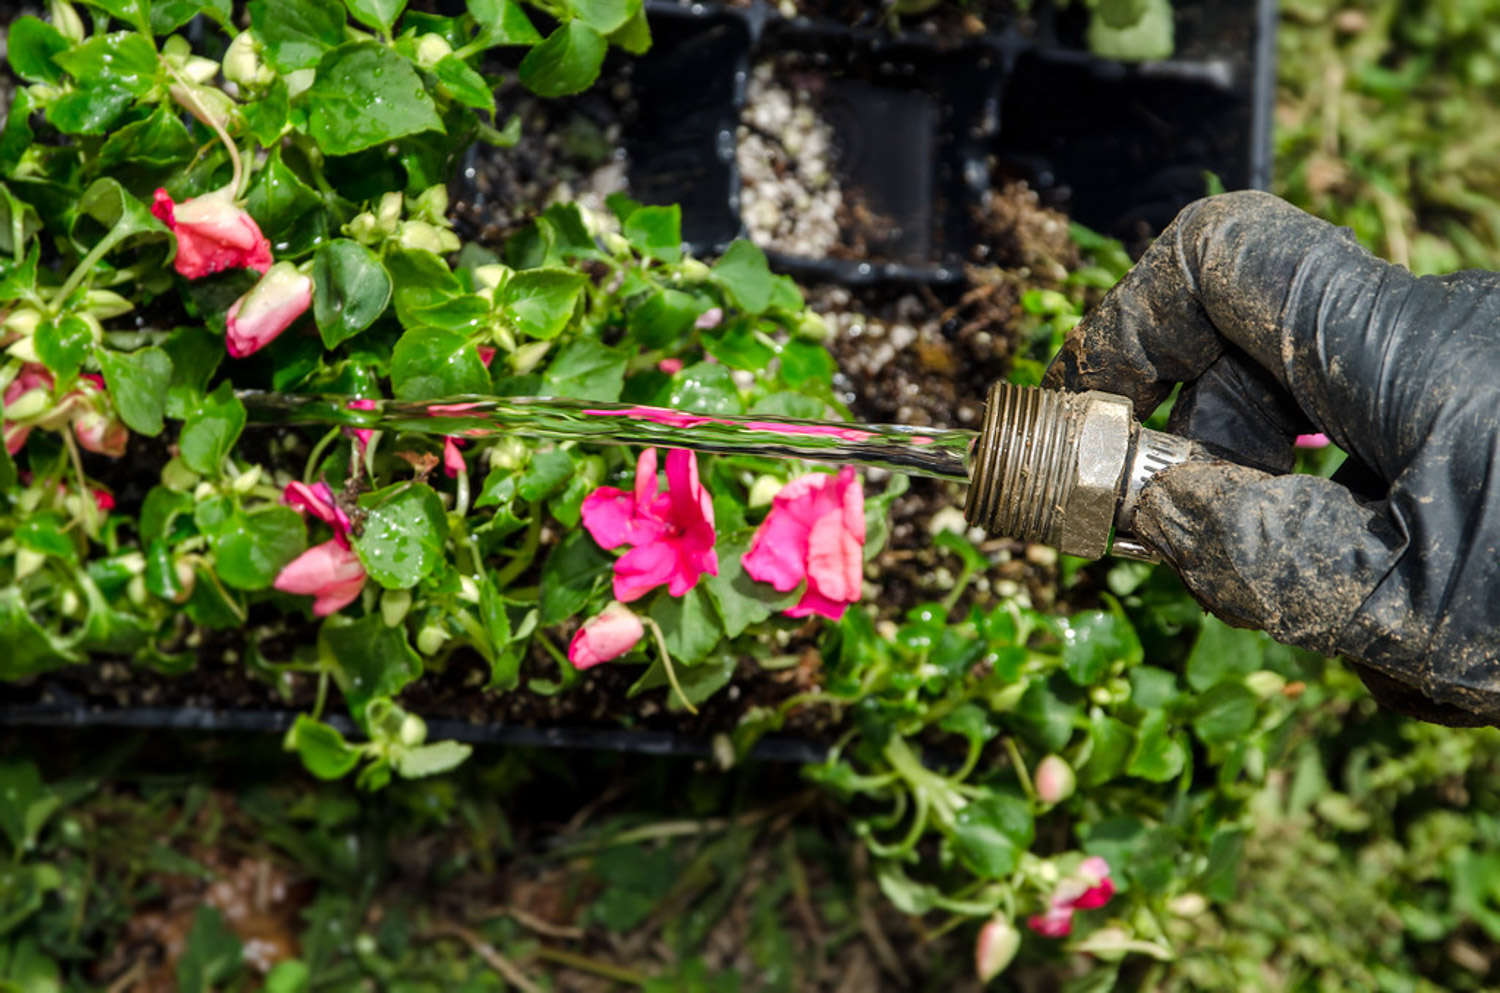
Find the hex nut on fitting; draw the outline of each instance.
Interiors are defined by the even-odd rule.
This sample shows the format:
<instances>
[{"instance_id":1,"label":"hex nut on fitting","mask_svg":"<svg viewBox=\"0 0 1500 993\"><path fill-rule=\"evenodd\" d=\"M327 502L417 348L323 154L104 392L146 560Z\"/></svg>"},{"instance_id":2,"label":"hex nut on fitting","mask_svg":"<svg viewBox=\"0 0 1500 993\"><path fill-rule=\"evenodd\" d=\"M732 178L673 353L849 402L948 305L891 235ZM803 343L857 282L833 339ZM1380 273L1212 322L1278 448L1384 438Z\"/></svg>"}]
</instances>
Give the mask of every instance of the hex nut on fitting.
<instances>
[{"instance_id":1,"label":"hex nut on fitting","mask_svg":"<svg viewBox=\"0 0 1500 993\"><path fill-rule=\"evenodd\" d=\"M1081 409L1075 447L1074 483L1062 509L1058 546L1064 553L1098 559L1107 553L1135 426L1131 404L1125 397L1090 390L1073 398Z\"/></svg>"}]
</instances>

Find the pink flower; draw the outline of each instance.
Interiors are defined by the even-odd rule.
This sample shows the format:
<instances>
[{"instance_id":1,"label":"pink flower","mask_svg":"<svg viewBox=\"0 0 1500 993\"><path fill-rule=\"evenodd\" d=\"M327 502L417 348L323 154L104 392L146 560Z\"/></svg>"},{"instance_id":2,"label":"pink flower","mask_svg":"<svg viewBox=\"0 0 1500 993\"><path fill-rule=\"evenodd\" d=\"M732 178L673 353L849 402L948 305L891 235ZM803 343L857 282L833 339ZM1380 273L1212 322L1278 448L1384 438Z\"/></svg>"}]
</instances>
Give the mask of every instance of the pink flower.
<instances>
[{"instance_id":1,"label":"pink flower","mask_svg":"<svg viewBox=\"0 0 1500 993\"><path fill-rule=\"evenodd\" d=\"M724 313L721 307L711 307L695 319L694 328L704 330L716 328L723 320Z\"/></svg>"},{"instance_id":2,"label":"pink flower","mask_svg":"<svg viewBox=\"0 0 1500 993\"><path fill-rule=\"evenodd\" d=\"M174 265L180 274L191 280L232 268L249 268L265 273L273 264L270 244L248 213L235 206L225 189L175 204L165 189L157 188L150 211L174 232L178 241Z\"/></svg>"},{"instance_id":3,"label":"pink flower","mask_svg":"<svg viewBox=\"0 0 1500 993\"><path fill-rule=\"evenodd\" d=\"M374 433L373 429L353 428L349 429L357 441L359 455L363 455ZM375 409L377 405L373 399L354 399L345 404L348 409L366 411Z\"/></svg>"},{"instance_id":4,"label":"pink flower","mask_svg":"<svg viewBox=\"0 0 1500 993\"><path fill-rule=\"evenodd\" d=\"M451 435L444 438L443 457L443 463L445 472L448 477L453 478L466 471L466 465L463 457L459 450L461 441Z\"/></svg>"},{"instance_id":5,"label":"pink flower","mask_svg":"<svg viewBox=\"0 0 1500 993\"><path fill-rule=\"evenodd\" d=\"M129 430L123 423L93 409L87 409L73 419L73 430L79 444L88 451L116 458L124 455L129 437Z\"/></svg>"},{"instance_id":6,"label":"pink flower","mask_svg":"<svg viewBox=\"0 0 1500 993\"><path fill-rule=\"evenodd\" d=\"M745 570L754 580L771 583L779 592L790 591L806 580L807 586L800 601L784 612L791 618L816 613L835 621L842 617L847 605L859 599L862 585L862 555L866 534L861 484L852 467L845 466L836 476L814 473L789 482L773 499L772 507L742 559Z\"/></svg>"},{"instance_id":7,"label":"pink flower","mask_svg":"<svg viewBox=\"0 0 1500 993\"><path fill-rule=\"evenodd\" d=\"M1076 786L1076 776L1070 765L1058 755L1047 755L1038 765L1033 776L1038 799L1050 806L1061 802L1072 795Z\"/></svg>"},{"instance_id":8,"label":"pink flower","mask_svg":"<svg viewBox=\"0 0 1500 993\"><path fill-rule=\"evenodd\" d=\"M366 573L355 552L341 539L335 538L311 547L283 568L274 582L275 589L288 593L314 596L313 613L318 616L326 616L343 608L359 596L366 580Z\"/></svg>"},{"instance_id":9,"label":"pink flower","mask_svg":"<svg viewBox=\"0 0 1500 993\"><path fill-rule=\"evenodd\" d=\"M670 596L684 596L704 573L718 575L713 509L710 497L699 481L695 454L685 449L670 449L666 459L667 492L658 492L656 449L650 447L641 453L637 466L634 489L630 494L611 487L599 487L582 503L582 521L599 545L610 550L626 544L635 546L615 562L613 584L614 598L626 604L666 582Z\"/></svg>"},{"instance_id":10,"label":"pink flower","mask_svg":"<svg viewBox=\"0 0 1500 993\"><path fill-rule=\"evenodd\" d=\"M483 365L488 368L497 352L495 346L479 345L475 347Z\"/></svg>"},{"instance_id":11,"label":"pink flower","mask_svg":"<svg viewBox=\"0 0 1500 993\"><path fill-rule=\"evenodd\" d=\"M99 488L91 488L90 493L98 510L102 512L107 512L115 508L116 503L112 494L106 490Z\"/></svg>"},{"instance_id":12,"label":"pink flower","mask_svg":"<svg viewBox=\"0 0 1500 993\"><path fill-rule=\"evenodd\" d=\"M1048 908L1043 914L1031 916L1027 923L1032 930L1047 937L1066 937L1071 931L1072 917L1075 911L1096 909L1105 905L1115 892L1107 861L1098 855L1083 860L1075 874L1063 880L1050 899Z\"/></svg>"},{"instance_id":13,"label":"pink flower","mask_svg":"<svg viewBox=\"0 0 1500 993\"><path fill-rule=\"evenodd\" d=\"M231 305L227 318L227 347L230 355L236 358L245 357L266 346L277 337L303 313L311 303L313 283L310 277L301 273L290 262L280 262L272 266L253 287Z\"/></svg>"},{"instance_id":14,"label":"pink flower","mask_svg":"<svg viewBox=\"0 0 1500 993\"><path fill-rule=\"evenodd\" d=\"M680 371L684 366L683 360L679 358L663 358L657 364L659 371L668 375L672 375Z\"/></svg>"},{"instance_id":15,"label":"pink flower","mask_svg":"<svg viewBox=\"0 0 1500 993\"><path fill-rule=\"evenodd\" d=\"M976 940L975 953L975 963L976 973L981 983L987 983L1006 968L1014 958L1020 943L1020 935L1009 919L1002 916L994 916L982 926Z\"/></svg>"},{"instance_id":16,"label":"pink flower","mask_svg":"<svg viewBox=\"0 0 1500 993\"><path fill-rule=\"evenodd\" d=\"M1318 449L1326 447L1330 444L1330 440L1326 434L1322 433L1317 433L1313 434L1306 434L1297 436L1295 440L1295 447L1306 449Z\"/></svg>"},{"instance_id":17,"label":"pink flower","mask_svg":"<svg viewBox=\"0 0 1500 993\"><path fill-rule=\"evenodd\" d=\"M334 531L336 540L348 548L347 536L351 528L351 522L346 512L339 506L329 485L322 481L309 485L295 481L287 484L283 494L283 502L302 513L309 513L331 527Z\"/></svg>"},{"instance_id":18,"label":"pink flower","mask_svg":"<svg viewBox=\"0 0 1500 993\"><path fill-rule=\"evenodd\" d=\"M644 630L641 620L619 601L610 603L601 613L586 621L580 628L569 645L568 658L575 668L581 670L618 657L631 649L643 637Z\"/></svg>"},{"instance_id":19,"label":"pink flower","mask_svg":"<svg viewBox=\"0 0 1500 993\"><path fill-rule=\"evenodd\" d=\"M3 394L4 407L8 413L18 406L31 407L45 404L55 383L49 370L37 363L24 364L19 373L6 387ZM8 453L14 455L23 447L33 427L32 423L6 422L3 428L4 441ZM28 398L25 405L19 404L23 396Z\"/></svg>"}]
</instances>

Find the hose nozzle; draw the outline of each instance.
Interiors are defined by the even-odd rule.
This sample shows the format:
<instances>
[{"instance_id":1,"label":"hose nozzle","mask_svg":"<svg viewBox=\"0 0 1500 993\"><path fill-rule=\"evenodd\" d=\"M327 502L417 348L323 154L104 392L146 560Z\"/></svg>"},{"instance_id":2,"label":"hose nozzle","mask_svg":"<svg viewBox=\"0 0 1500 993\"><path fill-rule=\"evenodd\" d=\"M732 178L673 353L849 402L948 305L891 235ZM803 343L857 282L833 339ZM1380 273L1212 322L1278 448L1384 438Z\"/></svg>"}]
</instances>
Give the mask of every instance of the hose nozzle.
<instances>
[{"instance_id":1,"label":"hose nozzle","mask_svg":"<svg viewBox=\"0 0 1500 993\"><path fill-rule=\"evenodd\" d=\"M1128 398L1097 391L1070 393L1000 382L990 388L982 431L971 454L970 485L964 511L966 521L995 534L1052 545L1067 554L1097 559L1107 553L1152 561L1156 552L1131 532L1141 487L1164 467L1188 460L1191 445L1186 439L1142 427L1135 422Z\"/></svg>"}]
</instances>

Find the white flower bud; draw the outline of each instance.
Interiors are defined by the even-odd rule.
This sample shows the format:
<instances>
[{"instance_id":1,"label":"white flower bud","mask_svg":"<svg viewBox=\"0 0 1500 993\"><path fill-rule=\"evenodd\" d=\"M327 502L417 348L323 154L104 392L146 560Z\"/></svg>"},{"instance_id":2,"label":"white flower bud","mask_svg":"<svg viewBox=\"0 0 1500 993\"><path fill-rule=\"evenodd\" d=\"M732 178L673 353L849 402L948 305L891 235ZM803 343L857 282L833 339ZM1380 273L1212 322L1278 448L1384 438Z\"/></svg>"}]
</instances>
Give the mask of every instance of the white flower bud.
<instances>
[{"instance_id":1,"label":"white flower bud","mask_svg":"<svg viewBox=\"0 0 1500 993\"><path fill-rule=\"evenodd\" d=\"M305 68L286 73L283 78L288 90L289 98L294 99L311 87L316 77L316 68Z\"/></svg>"},{"instance_id":2,"label":"white flower bud","mask_svg":"<svg viewBox=\"0 0 1500 993\"><path fill-rule=\"evenodd\" d=\"M403 718L398 735L398 739L401 744L407 747L415 747L424 743L427 733L427 728L423 719L414 714L408 714Z\"/></svg>"},{"instance_id":3,"label":"white flower bud","mask_svg":"<svg viewBox=\"0 0 1500 993\"><path fill-rule=\"evenodd\" d=\"M206 480L198 483L193 494L195 502L202 502L214 496L216 492L216 488L213 483Z\"/></svg>"},{"instance_id":4,"label":"white flower bud","mask_svg":"<svg viewBox=\"0 0 1500 993\"><path fill-rule=\"evenodd\" d=\"M30 548L22 546L17 549L15 557L14 574L17 581L23 580L38 570L45 561L45 555Z\"/></svg>"},{"instance_id":5,"label":"white flower bud","mask_svg":"<svg viewBox=\"0 0 1500 993\"><path fill-rule=\"evenodd\" d=\"M132 605L139 607L145 606L149 600L149 595L143 575L136 575L129 580L126 587L127 598Z\"/></svg>"},{"instance_id":6,"label":"white flower bud","mask_svg":"<svg viewBox=\"0 0 1500 993\"><path fill-rule=\"evenodd\" d=\"M409 610L412 600L411 593L406 590L384 590L381 596L380 607L382 618L387 627L394 627L402 622Z\"/></svg>"},{"instance_id":7,"label":"white flower bud","mask_svg":"<svg viewBox=\"0 0 1500 993\"><path fill-rule=\"evenodd\" d=\"M382 240L383 236L375 216L372 212L366 211L357 215L343 227L344 232L355 240L366 246L374 246Z\"/></svg>"},{"instance_id":8,"label":"white flower bud","mask_svg":"<svg viewBox=\"0 0 1500 993\"><path fill-rule=\"evenodd\" d=\"M11 312L0 326L0 330L7 334L15 334L23 336L29 336L34 333L42 318L42 314L38 310L23 306Z\"/></svg>"},{"instance_id":9,"label":"white flower bud","mask_svg":"<svg viewBox=\"0 0 1500 993\"><path fill-rule=\"evenodd\" d=\"M134 309L133 303L122 295L106 289L91 289L85 293L84 306L88 314L98 320L110 319L127 313Z\"/></svg>"},{"instance_id":10,"label":"white flower bud","mask_svg":"<svg viewBox=\"0 0 1500 993\"><path fill-rule=\"evenodd\" d=\"M983 925L977 938L975 950L975 961L976 973L981 983L987 983L1006 969L1014 958L1020 946L1021 937L1019 932L1008 918L997 916L992 918Z\"/></svg>"},{"instance_id":11,"label":"white flower bud","mask_svg":"<svg viewBox=\"0 0 1500 993\"><path fill-rule=\"evenodd\" d=\"M769 505L777 494L785 486L785 481L773 475L765 474L756 478L750 489L748 497L748 507L755 508Z\"/></svg>"},{"instance_id":12,"label":"white flower bud","mask_svg":"<svg viewBox=\"0 0 1500 993\"><path fill-rule=\"evenodd\" d=\"M476 288L480 293L492 297L493 291L508 281L513 272L510 267L497 263L492 263L479 266L473 269L472 274Z\"/></svg>"},{"instance_id":13,"label":"white flower bud","mask_svg":"<svg viewBox=\"0 0 1500 993\"><path fill-rule=\"evenodd\" d=\"M47 413L51 407L50 391L42 389L32 389L25 392L4 406L4 417L6 421L21 422L33 421Z\"/></svg>"},{"instance_id":14,"label":"white flower bud","mask_svg":"<svg viewBox=\"0 0 1500 993\"><path fill-rule=\"evenodd\" d=\"M443 36L433 33L428 33L421 36L418 40L416 48L416 62L425 68L431 69L441 60L452 53L452 47Z\"/></svg>"},{"instance_id":15,"label":"white flower bud","mask_svg":"<svg viewBox=\"0 0 1500 993\"><path fill-rule=\"evenodd\" d=\"M460 590L459 594L460 598L474 604L480 603L480 595L478 586L475 580L471 577L463 574L460 578Z\"/></svg>"},{"instance_id":16,"label":"white flower bud","mask_svg":"<svg viewBox=\"0 0 1500 993\"><path fill-rule=\"evenodd\" d=\"M26 336L12 343L6 350L7 354L26 363L37 363L41 361L35 350L34 337Z\"/></svg>"},{"instance_id":17,"label":"white flower bud","mask_svg":"<svg viewBox=\"0 0 1500 993\"><path fill-rule=\"evenodd\" d=\"M255 465L234 479L231 485L234 492L241 494L249 493L260 481L262 473L261 465Z\"/></svg>"},{"instance_id":18,"label":"white flower bud","mask_svg":"<svg viewBox=\"0 0 1500 993\"><path fill-rule=\"evenodd\" d=\"M512 367L517 374L523 375L532 371L544 358L551 346L551 341L535 341L517 347L512 355Z\"/></svg>"},{"instance_id":19,"label":"white flower bud","mask_svg":"<svg viewBox=\"0 0 1500 993\"><path fill-rule=\"evenodd\" d=\"M220 70L220 65L212 60L200 56L190 55L184 61L179 70L180 74L190 82L198 84L208 84L216 78Z\"/></svg>"},{"instance_id":20,"label":"white flower bud","mask_svg":"<svg viewBox=\"0 0 1500 993\"><path fill-rule=\"evenodd\" d=\"M711 269L700 260L689 257L682 260L678 265L678 273L681 280L690 283L706 282L711 276Z\"/></svg>"},{"instance_id":21,"label":"white flower bud","mask_svg":"<svg viewBox=\"0 0 1500 993\"><path fill-rule=\"evenodd\" d=\"M443 184L434 184L423 191L416 199L412 206L411 213L430 222L441 226L446 224L446 219L449 203L448 190Z\"/></svg>"},{"instance_id":22,"label":"white flower bud","mask_svg":"<svg viewBox=\"0 0 1500 993\"><path fill-rule=\"evenodd\" d=\"M226 51L222 64L222 70L225 78L239 86L256 89L263 88L275 80L275 71L262 60L258 42L250 31L244 31L234 37Z\"/></svg>"},{"instance_id":23,"label":"white flower bud","mask_svg":"<svg viewBox=\"0 0 1500 993\"><path fill-rule=\"evenodd\" d=\"M73 6L65 0L49 0L48 7L51 22L53 27L71 41L80 42L84 40L86 36L84 26L80 17Z\"/></svg>"},{"instance_id":24,"label":"white flower bud","mask_svg":"<svg viewBox=\"0 0 1500 993\"><path fill-rule=\"evenodd\" d=\"M377 224L382 231L388 234L395 234L402 214L403 202L403 195L399 192L392 191L384 194L381 199L376 211Z\"/></svg>"},{"instance_id":25,"label":"white flower bud","mask_svg":"<svg viewBox=\"0 0 1500 993\"><path fill-rule=\"evenodd\" d=\"M439 255L458 250L461 244L456 236L451 232L425 221L417 220L401 221L398 241L401 247L411 250L425 251Z\"/></svg>"},{"instance_id":26,"label":"white flower bud","mask_svg":"<svg viewBox=\"0 0 1500 993\"><path fill-rule=\"evenodd\" d=\"M424 655L432 655L439 651L443 645L449 638L449 634L437 625L426 625L418 633L416 639L416 648Z\"/></svg>"}]
</instances>

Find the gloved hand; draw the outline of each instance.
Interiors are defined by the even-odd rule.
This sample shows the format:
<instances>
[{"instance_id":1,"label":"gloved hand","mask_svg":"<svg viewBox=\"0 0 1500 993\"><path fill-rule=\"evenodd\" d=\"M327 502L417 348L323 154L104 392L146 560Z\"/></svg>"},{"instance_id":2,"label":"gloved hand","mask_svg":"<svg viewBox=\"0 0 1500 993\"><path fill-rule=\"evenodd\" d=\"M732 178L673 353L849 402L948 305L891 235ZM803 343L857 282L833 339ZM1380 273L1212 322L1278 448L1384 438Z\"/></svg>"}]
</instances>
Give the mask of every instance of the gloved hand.
<instances>
[{"instance_id":1,"label":"gloved hand","mask_svg":"<svg viewBox=\"0 0 1500 993\"><path fill-rule=\"evenodd\" d=\"M1439 723L1470 725L1500 722L1500 273L1472 271L1421 279L1362 250L1350 235L1268 194L1244 191L1201 200L1185 208L1130 272L1074 330L1049 368L1045 385L1123 393L1143 418L1183 382L1167 430L1198 440L1216 460L1190 462L1160 471L1143 490L1134 530L1158 549L1205 608L1232 625L1263 629L1282 642L1350 658L1377 699L1396 710ZM1351 456L1332 480L1292 474L1295 435L1322 430Z\"/></svg>"}]
</instances>

